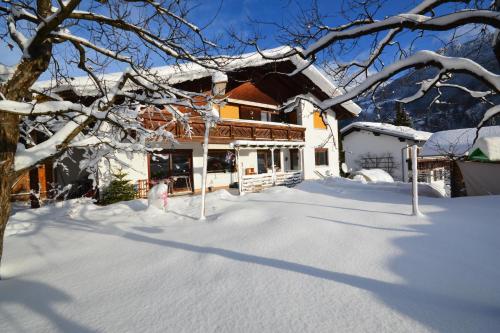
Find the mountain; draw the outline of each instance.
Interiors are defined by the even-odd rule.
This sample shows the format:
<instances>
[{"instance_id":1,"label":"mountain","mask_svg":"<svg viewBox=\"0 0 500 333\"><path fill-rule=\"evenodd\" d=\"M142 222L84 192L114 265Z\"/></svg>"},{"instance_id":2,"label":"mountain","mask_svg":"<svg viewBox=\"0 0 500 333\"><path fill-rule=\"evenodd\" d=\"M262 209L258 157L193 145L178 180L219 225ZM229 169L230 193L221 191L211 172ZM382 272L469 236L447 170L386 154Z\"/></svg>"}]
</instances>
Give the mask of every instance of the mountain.
<instances>
[{"instance_id":1,"label":"mountain","mask_svg":"<svg viewBox=\"0 0 500 333\"><path fill-rule=\"evenodd\" d=\"M457 88L441 88L442 95L439 99L439 103L435 103L429 108L431 102L437 95L437 91L434 89L421 99L405 105L404 109L408 112L413 120L413 125L416 129L433 132L443 130L472 127L477 125L489 105ZM395 100L410 96L416 92L420 87L417 83L433 77L438 71L433 68L422 68L411 72L392 81L384 87L379 89L375 95L375 102L380 107L380 111L376 112L373 102L370 97L359 98L356 102L363 110L359 117L351 121L378 121L389 122L394 119L396 107ZM448 56L469 58L477 62L492 72L500 73L500 68L491 47L491 34L483 38L474 39L464 43L454 43L447 47L436 52ZM472 90L486 91L487 87L483 83L471 76L463 74L454 74L449 83L465 86ZM500 96L496 95L488 99L496 104L500 104ZM348 123L341 123L342 127Z\"/></svg>"}]
</instances>

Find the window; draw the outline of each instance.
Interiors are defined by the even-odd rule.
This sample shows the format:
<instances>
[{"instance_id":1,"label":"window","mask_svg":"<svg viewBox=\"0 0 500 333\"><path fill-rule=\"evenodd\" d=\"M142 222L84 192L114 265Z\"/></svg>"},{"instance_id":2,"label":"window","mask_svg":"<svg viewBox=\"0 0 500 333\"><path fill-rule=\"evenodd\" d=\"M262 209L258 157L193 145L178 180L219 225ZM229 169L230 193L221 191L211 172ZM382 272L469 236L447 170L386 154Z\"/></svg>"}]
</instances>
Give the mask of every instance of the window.
<instances>
[{"instance_id":1,"label":"window","mask_svg":"<svg viewBox=\"0 0 500 333\"><path fill-rule=\"evenodd\" d=\"M443 180L444 178L444 169L437 169L433 171L433 180L436 181Z\"/></svg>"},{"instance_id":2,"label":"window","mask_svg":"<svg viewBox=\"0 0 500 333\"><path fill-rule=\"evenodd\" d=\"M207 172L214 173L235 172L236 159L234 151L228 150L208 150L207 168Z\"/></svg>"},{"instance_id":3,"label":"window","mask_svg":"<svg viewBox=\"0 0 500 333\"><path fill-rule=\"evenodd\" d=\"M267 173L267 172L272 170L272 167L271 150L258 150L257 153L258 168L258 172L259 174L263 173ZM274 153L274 164L277 169L281 168L280 154L280 150L275 148Z\"/></svg>"},{"instance_id":4,"label":"window","mask_svg":"<svg viewBox=\"0 0 500 333\"><path fill-rule=\"evenodd\" d=\"M328 149L326 148L316 148L315 151L315 165L318 166L328 166Z\"/></svg>"},{"instance_id":5,"label":"window","mask_svg":"<svg viewBox=\"0 0 500 333\"><path fill-rule=\"evenodd\" d=\"M264 121L270 121L271 115L270 117L270 113L263 111L261 111L261 119L259 120Z\"/></svg>"},{"instance_id":6,"label":"window","mask_svg":"<svg viewBox=\"0 0 500 333\"><path fill-rule=\"evenodd\" d=\"M295 110L292 111L287 113L285 113L285 122L291 124L298 124L297 111Z\"/></svg>"},{"instance_id":7,"label":"window","mask_svg":"<svg viewBox=\"0 0 500 333\"><path fill-rule=\"evenodd\" d=\"M166 180L172 177L175 179L170 188L174 191L183 191L188 190L192 191L192 150L181 150L165 151L150 156L149 167L149 180L154 184L162 180Z\"/></svg>"},{"instance_id":8,"label":"window","mask_svg":"<svg viewBox=\"0 0 500 333\"><path fill-rule=\"evenodd\" d=\"M239 112L240 119L253 120L261 120L261 113L260 109L251 107L243 106L241 106Z\"/></svg>"},{"instance_id":9,"label":"window","mask_svg":"<svg viewBox=\"0 0 500 333\"><path fill-rule=\"evenodd\" d=\"M427 170L423 171L418 171L418 173L417 178L418 182L423 182L430 183L431 181L431 172Z\"/></svg>"},{"instance_id":10,"label":"window","mask_svg":"<svg viewBox=\"0 0 500 333\"><path fill-rule=\"evenodd\" d=\"M300 160L299 159L299 149L295 149L297 148L293 149L291 149L289 150L290 156L290 169L293 170L300 170L301 168L299 164Z\"/></svg>"}]
</instances>

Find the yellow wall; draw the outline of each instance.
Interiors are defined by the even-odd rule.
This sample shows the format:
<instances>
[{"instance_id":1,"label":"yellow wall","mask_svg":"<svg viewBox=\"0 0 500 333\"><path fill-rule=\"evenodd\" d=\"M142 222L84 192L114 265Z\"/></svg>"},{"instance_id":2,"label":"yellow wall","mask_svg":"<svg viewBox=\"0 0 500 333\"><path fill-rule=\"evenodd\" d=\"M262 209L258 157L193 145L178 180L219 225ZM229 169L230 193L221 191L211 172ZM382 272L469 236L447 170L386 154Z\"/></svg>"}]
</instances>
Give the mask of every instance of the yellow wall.
<instances>
[{"instance_id":1,"label":"yellow wall","mask_svg":"<svg viewBox=\"0 0 500 333\"><path fill-rule=\"evenodd\" d=\"M234 105L229 105L227 104L223 106L220 112L220 117L223 118L239 119L239 107Z\"/></svg>"},{"instance_id":2,"label":"yellow wall","mask_svg":"<svg viewBox=\"0 0 500 333\"><path fill-rule=\"evenodd\" d=\"M326 129L327 127L323 120L324 119L320 116L320 112L316 111L312 114L314 114L314 128L321 129Z\"/></svg>"}]
</instances>

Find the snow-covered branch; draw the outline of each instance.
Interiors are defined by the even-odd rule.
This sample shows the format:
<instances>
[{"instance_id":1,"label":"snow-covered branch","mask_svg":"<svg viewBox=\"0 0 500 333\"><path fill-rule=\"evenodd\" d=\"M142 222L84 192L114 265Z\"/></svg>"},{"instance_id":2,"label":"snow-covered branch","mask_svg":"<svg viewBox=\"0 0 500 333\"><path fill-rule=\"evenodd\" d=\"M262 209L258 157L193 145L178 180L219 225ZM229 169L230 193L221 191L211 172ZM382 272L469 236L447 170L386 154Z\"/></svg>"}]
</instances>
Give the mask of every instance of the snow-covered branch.
<instances>
[{"instance_id":1,"label":"snow-covered branch","mask_svg":"<svg viewBox=\"0 0 500 333\"><path fill-rule=\"evenodd\" d=\"M353 39L379 32L392 29L403 28L414 30L418 29L423 30L442 31L451 29L468 24L486 24L498 29L500 26L500 13L487 10L465 10L437 17L428 16L416 14L401 14L387 18L387 19L360 26L347 30L330 32L303 51L298 50L302 56L306 58L324 49L335 42L348 39Z\"/></svg>"},{"instance_id":2,"label":"snow-covered branch","mask_svg":"<svg viewBox=\"0 0 500 333\"><path fill-rule=\"evenodd\" d=\"M385 67L379 72L368 77L365 81L344 94L327 100L322 103L322 109L326 109L338 104L348 101L360 95L381 82L385 82L394 76L401 72L411 68L418 68L426 66L430 66L438 68L443 72L465 73L475 77L482 81L496 91L500 91L500 76L489 71L477 63L467 58L457 58L444 56L432 51L420 51L414 55Z\"/></svg>"},{"instance_id":3,"label":"snow-covered branch","mask_svg":"<svg viewBox=\"0 0 500 333\"><path fill-rule=\"evenodd\" d=\"M126 147L122 143L123 139L132 140L128 133L134 132L133 140L138 149L144 151L148 138L162 138L168 141L175 140L164 124L152 130L144 124L145 113L140 110L154 106L158 114L165 115L165 124L179 120L190 133L189 116L180 111L180 107L206 117L212 117L213 102L211 96L185 91L174 86L169 81L169 77L150 69L150 52L158 55L169 64L184 61L195 63L208 69L218 69L220 61L226 60L211 56L216 45L203 36L202 29L187 19L188 10L183 2L142 0L126 1L110 0L98 10L93 4L79 0L58 1L55 7L51 0L40 0L34 4L5 1L0 5L0 21L5 23L7 36L17 44L23 55L19 63L0 86L0 116L7 117L9 122L20 121L21 137L28 147L17 152L12 170L16 175L46 160L60 157L65 150L80 143L95 140L118 149ZM84 71L98 91L97 95L69 97L58 90L60 86L72 86L71 76L63 69L72 66ZM99 78L110 63L122 63L129 68L111 85ZM35 85L37 78L50 69L56 85L42 88ZM64 60L53 56L56 49L72 46L57 54L66 55ZM14 127L13 139L19 135ZM85 29L72 29L76 25Z\"/></svg>"},{"instance_id":4,"label":"snow-covered branch","mask_svg":"<svg viewBox=\"0 0 500 333\"><path fill-rule=\"evenodd\" d=\"M19 102L8 100L0 100L0 111L3 112L10 113L23 116L29 116L59 114L69 112L77 112L84 113L86 109L84 105L67 101L50 101L42 103L35 103Z\"/></svg>"}]
</instances>

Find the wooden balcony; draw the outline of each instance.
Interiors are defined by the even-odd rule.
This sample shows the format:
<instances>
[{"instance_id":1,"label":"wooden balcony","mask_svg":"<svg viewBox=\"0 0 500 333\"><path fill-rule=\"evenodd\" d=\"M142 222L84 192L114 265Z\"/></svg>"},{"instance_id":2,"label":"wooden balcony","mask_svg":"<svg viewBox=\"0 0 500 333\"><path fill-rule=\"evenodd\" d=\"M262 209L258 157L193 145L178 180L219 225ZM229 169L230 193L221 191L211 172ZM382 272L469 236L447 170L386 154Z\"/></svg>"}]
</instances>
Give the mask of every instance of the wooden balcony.
<instances>
[{"instance_id":1,"label":"wooden balcony","mask_svg":"<svg viewBox=\"0 0 500 333\"><path fill-rule=\"evenodd\" d=\"M228 143L235 140L276 141L305 141L305 127L296 125L267 122L223 119L219 122L216 127L210 130L209 143ZM191 120L191 127L192 133L190 138L185 135L185 130L181 123L175 122L169 123L166 129L175 135L176 139L181 142L192 141L202 141L205 129L205 124L201 119L193 117ZM167 120L150 118L143 121L148 128L154 129L167 123Z\"/></svg>"}]
</instances>

